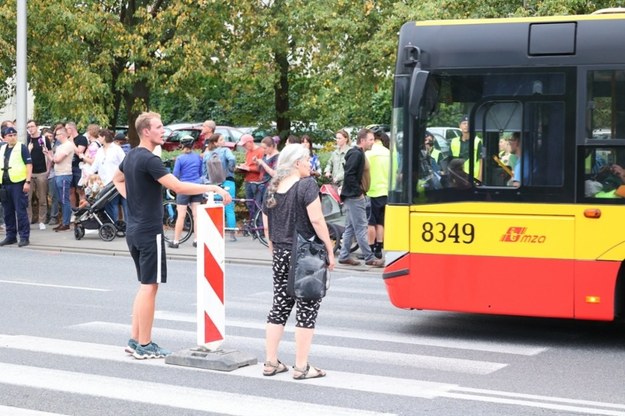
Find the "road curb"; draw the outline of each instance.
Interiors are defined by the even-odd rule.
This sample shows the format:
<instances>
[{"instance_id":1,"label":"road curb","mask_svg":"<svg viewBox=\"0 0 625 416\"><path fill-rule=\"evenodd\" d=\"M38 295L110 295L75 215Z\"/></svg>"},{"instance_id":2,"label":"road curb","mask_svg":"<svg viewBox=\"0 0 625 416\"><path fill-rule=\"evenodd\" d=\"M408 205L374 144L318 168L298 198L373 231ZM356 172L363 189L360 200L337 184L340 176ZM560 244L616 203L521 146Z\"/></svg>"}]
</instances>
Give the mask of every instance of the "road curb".
<instances>
[{"instance_id":1,"label":"road curb","mask_svg":"<svg viewBox=\"0 0 625 416\"><path fill-rule=\"evenodd\" d=\"M26 249L52 252L86 254L90 254L121 257L130 257L130 253L126 250L119 249L97 248L98 249L61 246L56 246L36 244L32 244ZM224 263L229 264L266 266L270 267L272 263L271 259L243 258L234 256L230 258L226 258ZM370 268L363 266L358 267L352 266L344 266L336 264L335 271L373 274L377 274L381 275L383 269ZM194 261L198 257L194 254L172 253L170 249L165 257L169 260Z\"/></svg>"}]
</instances>

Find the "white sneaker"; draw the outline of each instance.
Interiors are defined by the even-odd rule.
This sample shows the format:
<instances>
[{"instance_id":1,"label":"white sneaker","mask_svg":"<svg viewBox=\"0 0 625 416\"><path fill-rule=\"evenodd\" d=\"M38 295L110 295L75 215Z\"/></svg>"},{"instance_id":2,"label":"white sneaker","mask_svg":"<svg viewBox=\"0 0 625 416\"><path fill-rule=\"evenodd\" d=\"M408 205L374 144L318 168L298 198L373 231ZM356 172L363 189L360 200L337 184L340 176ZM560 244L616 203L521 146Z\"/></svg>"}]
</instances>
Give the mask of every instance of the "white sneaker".
<instances>
[{"instance_id":1,"label":"white sneaker","mask_svg":"<svg viewBox=\"0 0 625 416\"><path fill-rule=\"evenodd\" d=\"M44 230L46 229L46 225L43 223L39 223L39 228L40 230Z\"/></svg>"}]
</instances>

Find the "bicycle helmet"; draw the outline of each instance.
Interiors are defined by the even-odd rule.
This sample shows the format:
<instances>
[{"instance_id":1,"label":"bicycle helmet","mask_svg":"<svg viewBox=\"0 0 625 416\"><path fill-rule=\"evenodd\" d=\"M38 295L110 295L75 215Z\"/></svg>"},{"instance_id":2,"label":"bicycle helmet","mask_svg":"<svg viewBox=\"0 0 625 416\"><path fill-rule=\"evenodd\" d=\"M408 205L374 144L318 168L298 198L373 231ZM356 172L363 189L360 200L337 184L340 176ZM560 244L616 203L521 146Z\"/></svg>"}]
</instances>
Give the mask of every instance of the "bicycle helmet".
<instances>
[{"instance_id":1,"label":"bicycle helmet","mask_svg":"<svg viewBox=\"0 0 625 416\"><path fill-rule=\"evenodd\" d=\"M185 147L192 148L195 140L192 135L186 135L180 138L180 145L181 147Z\"/></svg>"}]
</instances>

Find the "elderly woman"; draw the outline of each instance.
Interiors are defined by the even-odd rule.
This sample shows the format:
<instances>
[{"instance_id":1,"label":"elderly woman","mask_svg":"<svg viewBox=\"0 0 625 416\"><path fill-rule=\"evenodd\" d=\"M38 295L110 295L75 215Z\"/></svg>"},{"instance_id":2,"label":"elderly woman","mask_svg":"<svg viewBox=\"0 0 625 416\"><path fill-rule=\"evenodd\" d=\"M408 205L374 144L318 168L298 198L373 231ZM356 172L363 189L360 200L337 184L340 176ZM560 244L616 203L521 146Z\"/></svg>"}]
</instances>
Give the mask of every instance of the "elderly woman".
<instances>
[{"instance_id":1,"label":"elderly woman","mask_svg":"<svg viewBox=\"0 0 625 416\"><path fill-rule=\"evenodd\" d=\"M292 144L285 147L280 154L275 175L269 184L263 210L263 219L269 242L269 248L272 253L273 273L273 306L268 315L266 327L266 360L264 365L263 374L269 376L288 371L287 366L278 360L279 344L283 334L285 325L294 306L297 305L295 336L296 354L293 378L298 380L325 376L326 372L308 364L308 356L312 341L317 316L321 300L305 300L289 296L287 292L287 281L290 267L293 236L296 230L305 238L310 238L316 235L324 244L328 253L328 270L334 269L335 260L326 222L323 216L319 195L319 189L315 180L310 177L310 158L308 149L300 144Z\"/></svg>"}]
</instances>

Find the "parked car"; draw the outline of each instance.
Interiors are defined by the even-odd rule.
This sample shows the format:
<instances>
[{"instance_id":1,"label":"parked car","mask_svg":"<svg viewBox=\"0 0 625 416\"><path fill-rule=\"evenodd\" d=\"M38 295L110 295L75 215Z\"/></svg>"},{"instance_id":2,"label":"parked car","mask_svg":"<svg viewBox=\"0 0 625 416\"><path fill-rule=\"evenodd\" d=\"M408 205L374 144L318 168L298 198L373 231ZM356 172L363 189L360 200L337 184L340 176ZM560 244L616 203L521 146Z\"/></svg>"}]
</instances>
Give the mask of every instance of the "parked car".
<instances>
[{"instance_id":1,"label":"parked car","mask_svg":"<svg viewBox=\"0 0 625 416\"><path fill-rule=\"evenodd\" d=\"M115 126L114 131L114 136L121 133L122 134L127 137L129 128L127 125L122 125L120 126Z\"/></svg>"},{"instance_id":2,"label":"parked car","mask_svg":"<svg viewBox=\"0 0 625 416\"><path fill-rule=\"evenodd\" d=\"M204 141L205 138L200 138L203 123L178 123L165 126L165 141L162 146L163 150L170 151L178 149L180 145L180 139L185 136L189 135L194 138L193 149L203 149ZM226 142L226 146L235 151L236 145L243 133L235 128L227 126L217 126L215 132L223 135Z\"/></svg>"},{"instance_id":3,"label":"parked car","mask_svg":"<svg viewBox=\"0 0 625 416\"><path fill-rule=\"evenodd\" d=\"M449 143L450 143L452 139L462 136L462 132L459 128L451 127L428 127L427 130L431 132L437 134L441 136Z\"/></svg>"}]
</instances>

